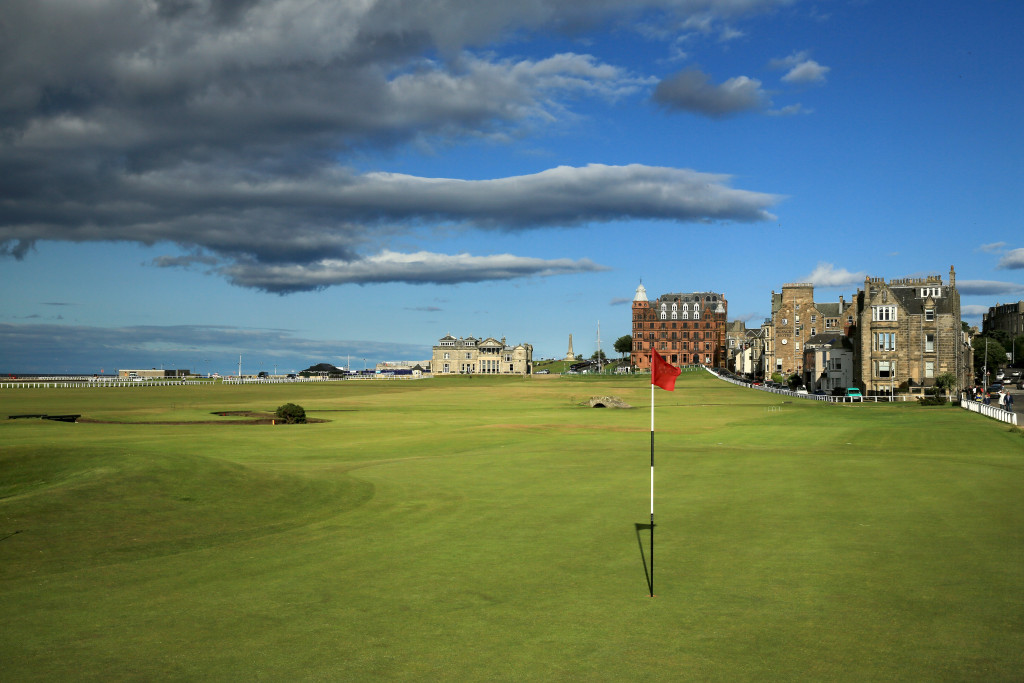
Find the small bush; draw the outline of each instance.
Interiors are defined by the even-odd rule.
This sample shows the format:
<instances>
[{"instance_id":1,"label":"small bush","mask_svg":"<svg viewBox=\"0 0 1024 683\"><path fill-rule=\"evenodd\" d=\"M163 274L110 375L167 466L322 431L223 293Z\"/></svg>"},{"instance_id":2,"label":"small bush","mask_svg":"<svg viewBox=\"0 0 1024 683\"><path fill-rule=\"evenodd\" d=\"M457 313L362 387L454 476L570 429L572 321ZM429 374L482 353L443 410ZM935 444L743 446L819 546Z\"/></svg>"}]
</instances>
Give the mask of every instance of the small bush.
<instances>
[{"instance_id":1,"label":"small bush","mask_svg":"<svg viewBox=\"0 0 1024 683\"><path fill-rule=\"evenodd\" d=\"M305 410L300 406L293 403L287 403L277 408L276 413L276 417L288 424L302 424L306 423L306 417Z\"/></svg>"}]
</instances>

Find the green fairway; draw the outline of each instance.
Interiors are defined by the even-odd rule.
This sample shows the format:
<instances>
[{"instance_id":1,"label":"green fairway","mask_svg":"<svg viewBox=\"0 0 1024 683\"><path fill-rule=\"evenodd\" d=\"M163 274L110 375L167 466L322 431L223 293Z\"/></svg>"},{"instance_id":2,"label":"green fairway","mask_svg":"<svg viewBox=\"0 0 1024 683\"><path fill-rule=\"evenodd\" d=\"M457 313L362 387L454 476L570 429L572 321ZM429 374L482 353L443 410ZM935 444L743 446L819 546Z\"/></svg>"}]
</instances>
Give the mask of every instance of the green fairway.
<instances>
[{"instance_id":1,"label":"green fairway","mask_svg":"<svg viewBox=\"0 0 1024 683\"><path fill-rule=\"evenodd\" d=\"M656 391L655 598L648 597L649 519L650 386L644 377L441 378L432 380L111 389L35 389L0 391L0 600L4 621L0 680L608 680L1020 680L1024 665L1024 445L1021 431L952 407L820 403L735 387L701 371L682 373L675 392ZM290 401L324 423L270 426L216 413L273 410ZM630 410L585 408L589 397L611 394L635 406ZM8 414L81 414L87 423L7 418Z\"/></svg>"}]
</instances>

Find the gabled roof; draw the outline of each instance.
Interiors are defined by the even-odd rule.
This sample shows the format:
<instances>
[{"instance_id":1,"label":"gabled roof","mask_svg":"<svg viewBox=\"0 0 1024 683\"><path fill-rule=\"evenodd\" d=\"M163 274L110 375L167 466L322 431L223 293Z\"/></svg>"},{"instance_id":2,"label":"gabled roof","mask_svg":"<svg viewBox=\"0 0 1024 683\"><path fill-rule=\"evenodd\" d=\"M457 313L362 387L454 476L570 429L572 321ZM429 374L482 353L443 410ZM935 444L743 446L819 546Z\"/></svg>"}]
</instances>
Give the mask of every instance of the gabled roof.
<instances>
[{"instance_id":1,"label":"gabled roof","mask_svg":"<svg viewBox=\"0 0 1024 683\"><path fill-rule=\"evenodd\" d=\"M815 306L821 315L829 317L840 317L842 310L839 303L814 303Z\"/></svg>"}]
</instances>

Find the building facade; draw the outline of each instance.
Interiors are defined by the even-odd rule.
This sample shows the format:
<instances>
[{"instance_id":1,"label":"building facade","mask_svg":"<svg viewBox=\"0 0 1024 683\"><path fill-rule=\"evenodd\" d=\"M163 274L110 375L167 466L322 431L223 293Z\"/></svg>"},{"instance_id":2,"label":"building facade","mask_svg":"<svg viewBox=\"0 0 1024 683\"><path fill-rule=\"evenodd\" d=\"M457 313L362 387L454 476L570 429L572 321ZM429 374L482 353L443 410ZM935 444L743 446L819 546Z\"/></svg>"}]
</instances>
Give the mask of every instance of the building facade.
<instances>
[{"instance_id":1,"label":"building facade","mask_svg":"<svg viewBox=\"0 0 1024 683\"><path fill-rule=\"evenodd\" d=\"M973 359L968 336L962 329L959 295L955 285L955 271L951 266L948 284L943 284L941 276L898 279L887 283L881 278L865 278L864 289L857 293L858 308L857 325L853 336L857 365L857 379L862 390L868 393L883 393L907 391L934 386L936 376L951 372L957 377L957 389L970 385L973 377Z\"/></svg>"},{"instance_id":2,"label":"building facade","mask_svg":"<svg viewBox=\"0 0 1024 683\"><path fill-rule=\"evenodd\" d=\"M989 308L988 312L983 315L983 333L999 331L1005 332L1011 340L1024 335L1024 301L1018 301L1017 303L1001 304Z\"/></svg>"},{"instance_id":3,"label":"building facade","mask_svg":"<svg viewBox=\"0 0 1024 683\"><path fill-rule=\"evenodd\" d=\"M723 294L710 292L677 293L665 294L652 301L648 300L646 290L642 284L637 288L632 305L632 341L631 364L639 371L649 371L651 367L651 351L653 347L671 364L678 367L693 364L724 367L728 359L727 340L727 301Z\"/></svg>"},{"instance_id":4,"label":"building facade","mask_svg":"<svg viewBox=\"0 0 1024 683\"><path fill-rule=\"evenodd\" d=\"M829 395L835 390L855 386L854 372L855 368L853 346L848 336L837 333L816 335L808 339L804 347L804 366L809 380L804 384L809 391L823 391Z\"/></svg>"},{"instance_id":5,"label":"building facade","mask_svg":"<svg viewBox=\"0 0 1024 683\"><path fill-rule=\"evenodd\" d=\"M810 371L805 365L804 349L808 340L819 334L847 334L856 321L856 302L847 302L840 296L838 303L815 303L814 298L814 288L812 283L791 283L783 285L781 293L772 292L772 311L765 353L765 374L779 373L785 376L799 374L806 384L810 379Z\"/></svg>"},{"instance_id":6,"label":"building facade","mask_svg":"<svg viewBox=\"0 0 1024 683\"><path fill-rule=\"evenodd\" d=\"M460 374L526 375L532 373L533 363L533 346L525 343L510 347L503 336L500 341L492 337L481 340L474 337L456 338L447 334L432 349L431 372L434 376Z\"/></svg>"}]
</instances>

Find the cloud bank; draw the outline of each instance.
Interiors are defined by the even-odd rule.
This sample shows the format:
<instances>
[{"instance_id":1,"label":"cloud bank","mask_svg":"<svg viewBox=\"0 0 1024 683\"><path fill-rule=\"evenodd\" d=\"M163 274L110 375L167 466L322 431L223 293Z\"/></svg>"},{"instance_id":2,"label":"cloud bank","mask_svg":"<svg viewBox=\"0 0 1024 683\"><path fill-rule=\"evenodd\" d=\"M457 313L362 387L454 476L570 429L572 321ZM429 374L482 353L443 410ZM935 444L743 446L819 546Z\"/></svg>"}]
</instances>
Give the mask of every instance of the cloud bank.
<instances>
[{"instance_id":1,"label":"cloud bank","mask_svg":"<svg viewBox=\"0 0 1024 683\"><path fill-rule=\"evenodd\" d=\"M472 180L354 171L348 161L370 152L452 144L465 139L505 140L570 117L574 100L610 102L649 91L652 79L585 54L562 53L534 58L503 58L483 49L525 30L581 32L591 25L668 16L678 25L708 17L716 23L789 4L791 0L708 0L697 4L672 0L577 2L482 3L469 10L455 0L338 2L331 0L67 0L7 0L0 32L0 255L24 259L37 241L166 243L181 246L189 255L162 258L159 266L204 266L240 285L280 292L352 282L473 280L586 271L596 265L562 259L509 261L507 255L409 255L420 267L401 266L390 244L441 224L475 230L537 230L624 219L661 220L675 223L767 220L778 196L731 188L727 176L643 165L558 167L519 177ZM654 92L663 105L720 117L764 105L760 82L742 76L714 86L701 72L687 71L661 83ZM505 259L504 267L480 259Z\"/></svg>"}]
</instances>

